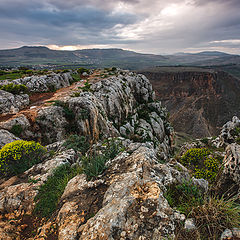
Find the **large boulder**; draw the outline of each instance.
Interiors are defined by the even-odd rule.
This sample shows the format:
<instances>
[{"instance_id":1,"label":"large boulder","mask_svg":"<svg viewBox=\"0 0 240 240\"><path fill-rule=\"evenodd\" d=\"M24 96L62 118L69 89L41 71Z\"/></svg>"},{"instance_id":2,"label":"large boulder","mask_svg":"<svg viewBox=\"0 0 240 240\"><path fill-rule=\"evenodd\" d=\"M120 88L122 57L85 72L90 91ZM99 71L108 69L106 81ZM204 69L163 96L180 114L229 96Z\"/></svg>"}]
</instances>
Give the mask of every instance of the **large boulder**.
<instances>
[{"instance_id":1,"label":"large boulder","mask_svg":"<svg viewBox=\"0 0 240 240\"><path fill-rule=\"evenodd\" d=\"M0 91L0 114L11 114L19 112L22 108L23 109L29 105L29 97L27 94L15 95L11 93L1 90Z\"/></svg>"}]
</instances>

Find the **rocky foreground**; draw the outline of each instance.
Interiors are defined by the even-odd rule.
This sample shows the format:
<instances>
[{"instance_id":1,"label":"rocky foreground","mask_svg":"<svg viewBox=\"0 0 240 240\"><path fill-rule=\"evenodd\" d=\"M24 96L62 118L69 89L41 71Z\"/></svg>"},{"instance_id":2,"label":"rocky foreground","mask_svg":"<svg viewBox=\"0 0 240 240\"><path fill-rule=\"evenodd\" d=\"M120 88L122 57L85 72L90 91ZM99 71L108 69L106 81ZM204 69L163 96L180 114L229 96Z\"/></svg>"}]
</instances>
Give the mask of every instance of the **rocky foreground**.
<instances>
[{"instance_id":1,"label":"rocky foreground","mask_svg":"<svg viewBox=\"0 0 240 240\"><path fill-rule=\"evenodd\" d=\"M179 226L183 225L186 231L192 231L192 239L196 239L197 229L193 220L175 208L168 202L166 194L170 186L183 184L190 181L203 195L209 191L209 184L207 180L194 178L189 170L172 157L173 137L173 130L168 121L167 112L156 99L151 84L145 76L122 70L113 70L108 72L99 71L86 75L78 82L70 84L71 74L55 77L59 81L57 89L65 86L64 95L61 89L56 91L53 96L35 106L23 101L17 101L23 107L15 107L12 111L5 91L0 92L1 113L0 132L0 148L8 143L21 139L38 141L45 145L48 152L41 162L35 165L21 174L14 176L2 176L0 184L0 240L27 239L57 239L61 240L86 239L181 239L179 232ZM224 169L219 181L218 192L224 192L230 181L235 193L238 193L240 184L239 175L240 148L232 134L232 130L240 126L240 121L237 117L231 122L225 125L220 136L216 139L208 139L217 148L227 148L221 154L225 156ZM41 216L37 210L40 189L62 166L79 167L79 172L69 179L63 192L50 216ZM84 157L92 154L94 148L100 156L111 148L106 142L110 139L116 142L120 149L106 161L104 169L99 175L91 176L84 169ZM72 134L85 137L90 145L89 149L84 153L73 147L66 147L66 139ZM237 239L239 233L238 229L228 229L229 235L225 231L221 239ZM25 83L31 89L35 89L35 79L27 79ZM15 80L17 85L24 80ZM185 146L184 151L194 146ZM45 78L45 86L48 78L52 82L51 77ZM46 207L50 203L44 202ZM47 90L44 86L41 91Z\"/></svg>"}]
</instances>

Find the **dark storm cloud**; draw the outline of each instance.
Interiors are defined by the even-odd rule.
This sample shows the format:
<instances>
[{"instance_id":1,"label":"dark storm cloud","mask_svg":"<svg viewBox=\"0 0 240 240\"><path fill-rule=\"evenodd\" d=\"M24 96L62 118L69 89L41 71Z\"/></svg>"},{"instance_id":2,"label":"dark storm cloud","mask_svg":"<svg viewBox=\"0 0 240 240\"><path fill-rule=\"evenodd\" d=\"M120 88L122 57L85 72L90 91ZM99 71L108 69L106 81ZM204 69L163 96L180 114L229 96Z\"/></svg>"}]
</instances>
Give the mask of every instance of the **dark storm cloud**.
<instances>
[{"instance_id":1,"label":"dark storm cloud","mask_svg":"<svg viewBox=\"0 0 240 240\"><path fill-rule=\"evenodd\" d=\"M240 0L147 0L67 0L0 0L0 30L1 34L0 43L0 48L16 47L22 45L57 45L61 46L70 45L75 46L102 45L115 47L121 47L146 52L152 52L159 53L163 52L188 51L200 50L210 48L222 49L227 51L232 49L236 50L239 45L239 41L231 41L240 39Z\"/></svg>"}]
</instances>

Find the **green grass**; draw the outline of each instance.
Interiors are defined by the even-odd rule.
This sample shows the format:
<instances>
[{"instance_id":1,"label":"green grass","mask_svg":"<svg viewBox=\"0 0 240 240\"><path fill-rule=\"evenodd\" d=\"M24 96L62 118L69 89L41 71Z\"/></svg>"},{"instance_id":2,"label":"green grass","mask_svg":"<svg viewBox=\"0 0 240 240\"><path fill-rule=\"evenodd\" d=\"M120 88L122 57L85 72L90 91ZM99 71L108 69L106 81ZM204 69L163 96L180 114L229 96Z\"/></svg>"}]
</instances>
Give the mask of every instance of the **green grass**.
<instances>
[{"instance_id":1,"label":"green grass","mask_svg":"<svg viewBox=\"0 0 240 240\"><path fill-rule=\"evenodd\" d=\"M6 80L7 79L12 80L22 78L22 76L25 74L19 73L10 73L8 74L0 75L0 80Z\"/></svg>"},{"instance_id":2,"label":"green grass","mask_svg":"<svg viewBox=\"0 0 240 240\"><path fill-rule=\"evenodd\" d=\"M191 183L193 182L184 182L181 184L174 184L168 187L167 191L164 195L168 202L171 207L175 207L177 210L186 215L188 215L191 211L193 207L203 204L203 197L200 191L196 186Z\"/></svg>"},{"instance_id":3,"label":"green grass","mask_svg":"<svg viewBox=\"0 0 240 240\"><path fill-rule=\"evenodd\" d=\"M56 168L52 175L48 179L40 188L38 193L36 197L35 198L36 203L34 211L34 215L35 214L40 217L50 218L53 213L56 209L59 201L62 195L69 180L71 179L78 174L82 173L82 170L78 167L70 168L72 167L68 164L63 164Z\"/></svg>"},{"instance_id":4,"label":"green grass","mask_svg":"<svg viewBox=\"0 0 240 240\"><path fill-rule=\"evenodd\" d=\"M116 157L120 152L124 150L124 149L121 144L117 140L113 139L106 141L105 145L105 149L101 151L101 154L97 153L96 151L86 157L87 156L82 157L81 159L83 167L83 172L87 175L89 179L93 178L103 173L106 168L106 162Z\"/></svg>"}]
</instances>

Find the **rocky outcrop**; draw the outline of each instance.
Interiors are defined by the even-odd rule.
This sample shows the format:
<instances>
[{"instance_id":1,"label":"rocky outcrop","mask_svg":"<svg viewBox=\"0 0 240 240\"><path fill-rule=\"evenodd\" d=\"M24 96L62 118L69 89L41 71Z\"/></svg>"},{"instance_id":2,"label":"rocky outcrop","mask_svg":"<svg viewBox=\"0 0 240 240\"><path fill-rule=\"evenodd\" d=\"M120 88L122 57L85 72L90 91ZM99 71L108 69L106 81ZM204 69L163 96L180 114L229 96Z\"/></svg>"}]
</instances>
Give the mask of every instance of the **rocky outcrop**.
<instances>
[{"instance_id":1,"label":"rocky outcrop","mask_svg":"<svg viewBox=\"0 0 240 240\"><path fill-rule=\"evenodd\" d=\"M39 140L45 143L53 143L46 148L50 151L58 151L54 157L46 159L41 163L34 166L23 174L1 182L0 189L0 239L21 239L23 230L22 226L29 230L33 226L25 226L24 218L32 214L35 204L34 200L39 188L52 174L54 169L62 164L69 164L73 166L78 163L79 154L73 150L63 150L62 143L55 141L64 140L69 133L73 133L86 136L90 143L97 143L104 147L102 140L111 137L118 137L125 148L118 156L106 162L106 170L99 176L91 180L84 174L79 174L70 180L61 198L51 221L42 220L38 224L35 239L46 239L53 220L59 230L54 233L55 239L162 239L173 236L178 221L184 221L185 217L170 207L164 195L169 185L190 180L189 174L180 166L181 172L174 167L176 163L160 164L160 160L168 159L171 148L171 139L172 129L167 118L167 112L155 98L151 85L144 76L126 71L118 70L116 75L97 81L86 91L81 91L73 97L72 92L52 104L44 105L34 110L34 114L29 117L26 112L1 123L1 128L11 130L14 125L21 125L23 129L22 138ZM198 186L201 182L197 181L193 182ZM94 149L94 144L89 153Z\"/></svg>"},{"instance_id":2,"label":"rocky outcrop","mask_svg":"<svg viewBox=\"0 0 240 240\"><path fill-rule=\"evenodd\" d=\"M29 105L29 97L27 94L15 95L5 91L1 90L0 91L0 114L18 113L21 109L23 109Z\"/></svg>"},{"instance_id":3,"label":"rocky outcrop","mask_svg":"<svg viewBox=\"0 0 240 240\"><path fill-rule=\"evenodd\" d=\"M71 74L69 71L68 73L64 73L60 74L52 73L48 75L36 76L34 76L26 77L10 81L6 80L0 82L1 85L12 83L17 85L22 84L26 85L30 92L44 92L53 91L70 85L70 83L72 80Z\"/></svg>"},{"instance_id":4,"label":"rocky outcrop","mask_svg":"<svg viewBox=\"0 0 240 240\"><path fill-rule=\"evenodd\" d=\"M223 171L220 178L218 182L218 187L219 191L221 194L225 194L227 196L233 196L239 193L240 185L240 145L239 145L235 143L228 145L226 148L226 154L223 162L224 166Z\"/></svg>"},{"instance_id":5,"label":"rocky outcrop","mask_svg":"<svg viewBox=\"0 0 240 240\"><path fill-rule=\"evenodd\" d=\"M157 99L159 100L166 106L170 113L170 121L173 125L176 131L186 133L196 138L219 135L221 126L235 115L240 115L240 97L239 93L240 89L240 81L227 73L219 71L218 72L207 69L192 69L187 67L181 68L172 67L164 68L159 67L152 70L141 71L143 74L147 76L156 92Z\"/></svg>"},{"instance_id":6,"label":"rocky outcrop","mask_svg":"<svg viewBox=\"0 0 240 240\"><path fill-rule=\"evenodd\" d=\"M154 142L156 147L161 148L161 152L169 153L171 142L170 137L172 130L167 118L167 110L163 108L159 102L155 101L155 96L150 83L145 76L125 71L119 70L115 75L99 81L95 82L88 91L81 92L74 98L71 92L66 96L50 106L43 106L35 111L34 116L26 120L30 123L30 127L27 123L21 136L25 139L34 139L40 141L45 144L49 144L58 141L63 140L68 133L75 133L86 136L89 140L94 141L115 136L122 136L137 141L143 142L147 141ZM0 127L9 130L13 123L22 121L18 115L15 120L11 119L0 124ZM167 154L162 154L162 158L167 158Z\"/></svg>"},{"instance_id":7,"label":"rocky outcrop","mask_svg":"<svg viewBox=\"0 0 240 240\"><path fill-rule=\"evenodd\" d=\"M217 139L215 140L218 147L219 146L225 146L227 145L235 142L237 137L240 137L240 121L238 117L236 116L235 115L232 119L232 121L228 121L227 123L223 125L221 132Z\"/></svg>"},{"instance_id":8,"label":"rocky outcrop","mask_svg":"<svg viewBox=\"0 0 240 240\"><path fill-rule=\"evenodd\" d=\"M1 148L6 144L12 142L16 140L20 140L19 138L15 136L11 133L6 130L2 129L0 129L0 148Z\"/></svg>"}]
</instances>

